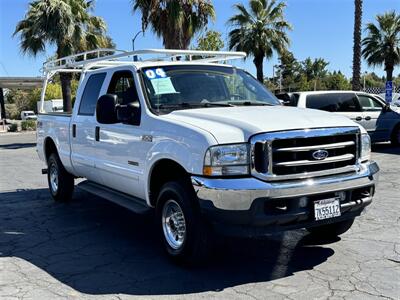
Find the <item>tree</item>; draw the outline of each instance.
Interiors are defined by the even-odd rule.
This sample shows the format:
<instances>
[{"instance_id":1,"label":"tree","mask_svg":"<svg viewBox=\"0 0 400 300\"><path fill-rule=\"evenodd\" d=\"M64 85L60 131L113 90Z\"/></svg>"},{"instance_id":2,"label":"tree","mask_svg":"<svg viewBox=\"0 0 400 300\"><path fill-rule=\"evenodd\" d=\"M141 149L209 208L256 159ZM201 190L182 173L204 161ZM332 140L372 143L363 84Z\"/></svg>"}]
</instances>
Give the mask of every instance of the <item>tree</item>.
<instances>
[{"instance_id":1,"label":"tree","mask_svg":"<svg viewBox=\"0 0 400 300\"><path fill-rule=\"evenodd\" d=\"M221 37L221 33L211 30L209 30L199 38L198 37L196 50L211 51L219 51L224 48L224 43Z\"/></svg>"},{"instance_id":2,"label":"tree","mask_svg":"<svg viewBox=\"0 0 400 300\"><path fill-rule=\"evenodd\" d=\"M24 54L30 54L35 56L40 52L44 52L47 45L56 45L56 58L67 56L79 51L88 50L100 47L105 47L110 45L110 39L105 35L106 27L104 20L99 17L93 16L89 13L93 9L94 1L80 0L34 0L29 5L29 9L24 19L17 24L14 35L19 34L21 42L20 46ZM70 112L72 110L71 93L71 87L72 73L60 73L64 108L64 111Z\"/></svg>"},{"instance_id":3,"label":"tree","mask_svg":"<svg viewBox=\"0 0 400 300\"><path fill-rule=\"evenodd\" d=\"M353 45L353 66L352 89L358 92L361 88L360 82L361 66L361 32L362 12L362 8L363 0L354 0L355 6L354 22Z\"/></svg>"},{"instance_id":4,"label":"tree","mask_svg":"<svg viewBox=\"0 0 400 300\"><path fill-rule=\"evenodd\" d=\"M324 84L325 89L330 90L349 90L350 88L350 84L347 78L339 71L338 72L334 71L334 72L327 75L322 79L322 83Z\"/></svg>"},{"instance_id":5,"label":"tree","mask_svg":"<svg viewBox=\"0 0 400 300\"><path fill-rule=\"evenodd\" d=\"M210 0L132 0L134 11L140 10L142 14L142 30L145 31L149 25L156 35L162 38L164 47L168 49L186 49L189 47L191 40L196 33L207 25L210 18L215 19L215 13L214 8Z\"/></svg>"},{"instance_id":6,"label":"tree","mask_svg":"<svg viewBox=\"0 0 400 300\"><path fill-rule=\"evenodd\" d=\"M397 15L395 11L392 11L381 15L376 16L377 25L369 22L366 26L366 30L369 34L362 40L362 54L364 58L370 66L384 66L386 73L386 81L393 81L393 71L395 66L400 64L400 15Z\"/></svg>"},{"instance_id":7,"label":"tree","mask_svg":"<svg viewBox=\"0 0 400 300\"><path fill-rule=\"evenodd\" d=\"M280 65L278 69L278 75L282 75L282 85L285 87L290 89L296 86L298 81L301 69L301 65L300 64L294 56L292 52L291 52L287 50L281 54L279 61L280 59Z\"/></svg>"},{"instance_id":8,"label":"tree","mask_svg":"<svg viewBox=\"0 0 400 300\"><path fill-rule=\"evenodd\" d=\"M242 4L235 4L234 7L238 13L229 19L228 22L234 29L229 32L229 49L234 49L237 51L243 51L254 58L253 61L257 70L257 78L261 83L264 80L263 67L264 58L270 59L275 51L280 55L289 46L289 38L285 32L292 29L291 25L284 19L284 10L286 6L284 3L273 0L249 0L249 10Z\"/></svg>"}]
</instances>

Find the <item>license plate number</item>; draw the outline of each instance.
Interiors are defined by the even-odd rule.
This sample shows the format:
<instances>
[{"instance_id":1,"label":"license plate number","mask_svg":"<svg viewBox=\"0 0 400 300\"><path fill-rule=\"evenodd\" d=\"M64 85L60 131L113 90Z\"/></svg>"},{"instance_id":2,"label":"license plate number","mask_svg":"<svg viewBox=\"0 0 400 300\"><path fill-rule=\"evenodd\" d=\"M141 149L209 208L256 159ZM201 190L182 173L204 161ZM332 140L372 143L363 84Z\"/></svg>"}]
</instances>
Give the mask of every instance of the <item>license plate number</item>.
<instances>
[{"instance_id":1,"label":"license plate number","mask_svg":"<svg viewBox=\"0 0 400 300\"><path fill-rule=\"evenodd\" d=\"M340 216L341 215L340 208L340 203L339 199L333 198L329 199L327 199L316 201L314 203L314 208L315 220L321 220Z\"/></svg>"}]
</instances>

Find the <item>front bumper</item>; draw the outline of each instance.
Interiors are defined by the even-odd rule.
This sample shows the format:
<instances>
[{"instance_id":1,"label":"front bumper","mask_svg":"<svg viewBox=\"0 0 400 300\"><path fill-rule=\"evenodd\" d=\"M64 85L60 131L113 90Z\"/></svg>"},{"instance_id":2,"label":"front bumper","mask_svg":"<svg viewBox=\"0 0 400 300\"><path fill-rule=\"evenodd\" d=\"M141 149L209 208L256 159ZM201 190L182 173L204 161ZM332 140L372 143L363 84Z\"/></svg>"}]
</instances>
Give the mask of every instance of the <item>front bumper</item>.
<instances>
[{"instance_id":1,"label":"front bumper","mask_svg":"<svg viewBox=\"0 0 400 300\"><path fill-rule=\"evenodd\" d=\"M379 167L375 162L369 162L361 165L360 170L356 172L303 180L297 180L274 182L265 182L255 178L231 178L227 179L207 178L192 175L192 184L197 195L202 212L213 224L222 226L216 226L222 233L249 236L291 229L316 226L329 222L335 222L351 218L360 214L364 207L370 204L377 184ZM324 221L314 221L313 201L337 196L337 192L345 192L346 197L341 202L341 208L342 216Z\"/></svg>"}]
</instances>

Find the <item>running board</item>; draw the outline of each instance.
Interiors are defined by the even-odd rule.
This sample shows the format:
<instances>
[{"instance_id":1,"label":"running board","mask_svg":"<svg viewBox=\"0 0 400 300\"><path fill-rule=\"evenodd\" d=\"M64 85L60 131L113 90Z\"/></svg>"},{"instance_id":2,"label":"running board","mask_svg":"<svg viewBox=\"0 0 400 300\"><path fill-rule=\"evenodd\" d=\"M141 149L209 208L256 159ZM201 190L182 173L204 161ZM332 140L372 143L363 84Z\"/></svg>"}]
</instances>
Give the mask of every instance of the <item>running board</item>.
<instances>
[{"instance_id":1,"label":"running board","mask_svg":"<svg viewBox=\"0 0 400 300\"><path fill-rule=\"evenodd\" d=\"M87 180L78 184L77 187L87 192L95 195L110 201L116 204L126 208L136 213L141 214L148 212L151 208L147 206L145 201L135 197L114 190L93 182Z\"/></svg>"}]
</instances>

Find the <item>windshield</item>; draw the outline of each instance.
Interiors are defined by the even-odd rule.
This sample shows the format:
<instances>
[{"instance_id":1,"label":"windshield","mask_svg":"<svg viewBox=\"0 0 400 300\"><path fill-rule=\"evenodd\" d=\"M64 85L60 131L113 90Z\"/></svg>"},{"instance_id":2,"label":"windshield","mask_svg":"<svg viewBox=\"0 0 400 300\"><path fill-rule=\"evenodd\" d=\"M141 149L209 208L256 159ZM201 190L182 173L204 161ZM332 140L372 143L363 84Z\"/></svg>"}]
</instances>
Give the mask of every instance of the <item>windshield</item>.
<instances>
[{"instance_id":1,"label":"windshield","mask_svg":"<svg viewBox=\"0 0 400 300\"><path fill-rule=\"evenodd\" d=\"M145 88L151 107L159 113L167 113L171 110L210 107L248 105L280 105L278 99L253 77L245 71L231 67L213 66L205 66L182 65L178 66L169 66L144 68L142 72Z\"/></svg>"}]
</instances>

